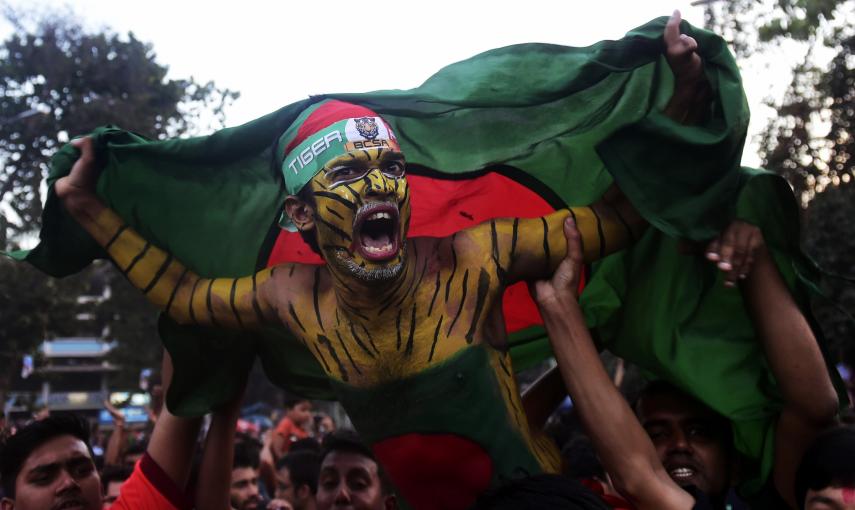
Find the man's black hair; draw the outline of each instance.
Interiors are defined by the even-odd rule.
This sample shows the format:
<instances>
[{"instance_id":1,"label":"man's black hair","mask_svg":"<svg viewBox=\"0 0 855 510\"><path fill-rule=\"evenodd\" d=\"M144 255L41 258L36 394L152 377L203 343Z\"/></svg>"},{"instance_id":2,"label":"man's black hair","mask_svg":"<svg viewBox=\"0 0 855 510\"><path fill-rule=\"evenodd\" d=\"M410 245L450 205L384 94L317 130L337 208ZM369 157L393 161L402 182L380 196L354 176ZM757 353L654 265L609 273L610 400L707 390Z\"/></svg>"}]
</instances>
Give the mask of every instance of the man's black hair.
<instances>
[{"instance_id":1,"label":"man's black hair","mask_svg":"<svg viewBox=\"0 0 855 510\"><path fill-rule=\"evenodd\" d=\"M316 494L321 461L320 454L311 451L304 450L300 451L292 451L278 460L276 464L277 471L287 467L291 483L296 489L304 485L308 486L312 495Z\"/></svg>"},{"instance_id":2,"label":"man's black hair","mask_svg":"<svg viewBox=\"0 0 855 510\"><path fill-rule=\"evenodd\" d=\"M573 479L578 479L595 478L601 480L606 480L606 473L591 441L587 436L579 435L574 438L565 445L561 452L564 466L563 475Z\"/></svg>"},{"instance_id":3,"label":"man's black hair","mask_svg":"<svg viewBox=\"0 0 855 510\"><path fill-rule=\"evenodd\" d=\"M90 427L86 420L74 414L56 414L39 421L35 421L22 428L14 435L7 437L0 445L0 482L7 497L14 499L16 479L28 457L39 447L46 442L54 438L67 435L72 436L85 443L91 457L92 454L90 443Z\"/></svg>"},{"instance_id":4,"label":"man's black hair","mask_svg":"<svg viewBox=\"0 0 855 510\"><path fill-rule=\"evenodd\" d=\"M578 482L559 475L549 474L542 474L524 478L511 480L481 495L472 510L538 510L542 509L565 510L604 510L611 508L597 496Z\"/></svg>"},{"instance_id":5,"label":"man's black hair","mask_svg":"<svg viewBox=\"0 0 855 510\"><path fill-rule=\"evenodd\" d=\"M284 399L284 407L289 410L294 408L297 405L302 402L310 402L310 400L306 398L298 397L293 397Z\"/></svg>"},{"instance_id":6,"label":"man's black hair","mask_svg":"<svg viewBox=\"0 0 855 510\"><path fill-rule=\"evenodd\" d=\"M260 462L260 450L253 444L245 442L240 442L235 444L234 449L233 469L246 468L258 469Z\"/></svg>"},{"instance_id":7,"label":"man's black hair","mask_svg":"<svg viewBox=\"0 0 855 510\"><path fill-rule=\"evenodd\" d=\"M110 483L113 482L125 482L131 475L134 469L129 466L108 465L102 470L100 475L103 494L106 494Z\"/></svg>"},{"instance_id":8,"label":"man's black hair","mask_svg":"<svg viewBox=\"0 0 855 510\"><path fill-rule=\"evenodd\" d=\"M329 434L323 439L320 458L319 460L321 464L328 455L334 452L343 453L350 453L360 455L368 458L374 462L377 466L378 474L381 484L381 492L385 495L394 494L394 487L374 455L371 449L365 445L355 431L347 429L339 429Z\"/></svg>"},{"instance_id":9,"label":"man's black hair","mask_svg":"<svg viewBox=\"0 0 855 510\"><path fill-rule=\"evenodd\" d=\"M797 471L794 484L798 507L804 508L805 500L808 490L818 491L831 486L855 487L855 429L851 426L842 426L827 430L819 435L805 453Z\"/></svg>"},{"instance_id":10,"label":"man's black hair","mask_svg":"<svg viewBox=\"0 0 855 510\"><path fill-rule=\"evenodd\" d=\"M288 447L288 452L295 452L306 451L311 452L319 456L321 452L321 446L317 439L310 437L305 438L299 439L291 443L289 449Z\"/></svg>"}]
</instances>

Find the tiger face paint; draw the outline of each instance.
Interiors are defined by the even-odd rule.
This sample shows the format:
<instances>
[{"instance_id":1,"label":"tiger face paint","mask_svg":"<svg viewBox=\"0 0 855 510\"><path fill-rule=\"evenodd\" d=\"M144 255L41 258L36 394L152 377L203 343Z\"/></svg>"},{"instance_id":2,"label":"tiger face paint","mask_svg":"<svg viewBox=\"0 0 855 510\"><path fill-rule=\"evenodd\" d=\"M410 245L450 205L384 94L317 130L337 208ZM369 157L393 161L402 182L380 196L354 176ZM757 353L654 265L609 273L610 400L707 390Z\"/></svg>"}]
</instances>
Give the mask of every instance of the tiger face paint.
<instances>
[{"instance_id":1,"label":"tiger face paint","mask_svg":"<svg viewBox=\"0 0 855 510\"><path fill-rule=\"evenodd\" d=\"M333 270L366 282L379 282L391 280L400 275L405 259L405 242L410 216L409 194L403 154L391 148L354 149L327 162L310 182L315 202L314 214L318 243L323 256Z\"/></svg>"}]
</instances>

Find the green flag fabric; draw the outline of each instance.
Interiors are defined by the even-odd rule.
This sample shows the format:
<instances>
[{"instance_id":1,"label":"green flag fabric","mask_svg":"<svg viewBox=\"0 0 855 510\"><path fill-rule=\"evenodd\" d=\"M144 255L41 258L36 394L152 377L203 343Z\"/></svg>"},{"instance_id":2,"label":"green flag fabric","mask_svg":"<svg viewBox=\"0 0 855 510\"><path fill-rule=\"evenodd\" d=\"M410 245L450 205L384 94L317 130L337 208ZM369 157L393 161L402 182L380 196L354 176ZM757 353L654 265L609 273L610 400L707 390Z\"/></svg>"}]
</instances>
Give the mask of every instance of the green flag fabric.
<instances>
[{"instance_id":1,"label":"green flag fabric","mask_svg":"<svg viewBox=\"0 0 855 510\"><path fill-rule=\"evenodd\" d=\"M714 97L707 120L696 126L682 126L661 113L673 91L673 76L663 56L662 34L667 18L659 18L628 33L624 39L578 48L530 43L492 50L444 68L414 90L316 96L288 106L255 121L199 138L151 141L110 126L93 133L104 168L96 189L105 202L149 241L164 248L201 276L238 277L265 266L286 192L272 152L279 137L310 104L328 97L363 105L379 113L390 124L413 172L452 180L498 172L515 179L558 206L591 204L615 181L653 227L633 248L599 262L582 298L588 319L606 348L693 393L733 420L738 447L762 466L758 480L769 472L775 411L781 399L756 341L739 293L723 287L710 263L677 253L677 239L705 240L715 236L732 218L742 218L761 226L791 289L805 309L817 270L799 250L796 211L791 193L780 178L739 167L749 115L737 67L723 39L683 23L680 29L697 40ZM177 366L168 404L181 414L200 414L230 398L257 355L273 383L312 398L330 398L330 386L314 358L295 340L277 329L250 335L180 326L162 317L160 333ZM40 243L34 250L13 254L58 277L76 272L104 253L64 211L51 188L56 179L68 173L77 152L67 145L53 159ZM529 328L513 333L515 368L549 354L541 329Z\"/></svg>"}]
</instances>

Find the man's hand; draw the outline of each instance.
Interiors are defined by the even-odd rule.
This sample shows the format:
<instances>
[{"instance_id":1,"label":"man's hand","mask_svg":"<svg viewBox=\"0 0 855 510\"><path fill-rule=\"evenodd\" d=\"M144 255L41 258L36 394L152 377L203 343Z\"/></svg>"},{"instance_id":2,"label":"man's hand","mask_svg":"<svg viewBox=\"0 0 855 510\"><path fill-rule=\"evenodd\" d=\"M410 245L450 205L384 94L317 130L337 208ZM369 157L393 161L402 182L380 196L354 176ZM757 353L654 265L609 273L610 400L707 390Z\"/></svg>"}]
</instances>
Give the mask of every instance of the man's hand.
<instances>
[{"instance_id":1,"label":"man's hand","mask_svg":"<svg viewBox=\"0 0 855 510\"><path fill-rule=\"evenodd\" d=\"M701 57L697 54L698 44L694 38L680 32L681 15L679 10L675 10L665 27L664 34L664 39L666 47L666 58L674 74L678 84L695 84L702 78L703 68Z\"/></svg>"},{"instance_id":2,"label":"man's hand","mask_svg":"<svg viewBox=\"0 0 855 510\"><path fill-rule=\"evenodd\" d=\"M565 236L567 240L567 254L557 267L551 279L536 281L530 289L542 311L554 310L559 313L562 308L568 306L578 306L578 296L577 292L583 260L583 254L581 244L581 236L572 218L568 216L565 220L563 225Z\"/></svg>"},{"instance_id":3,"label":"man's hand","mask_svg":"<svg viewBox=\"0 0 855 510\"><path fill-rule=\"evenodd\" d=\"M706 250L706 257L710 262L715 262L720 270L725 273L725 286L733 287L740 280L747 278L750 273L755 260L765 253L766 245L761 231L758 227L736 219L729 225L725 229L719 236L709 243Z\"/></svg>"},{"instance_id":4,"label":"man's hand","mask_svg":"<svg viewBox=\"0 0 855 510\"><path fill-rule=\"evenodd\" d=\"M71 196L90 195L94 194L98 173L94 147L92 137L84 137L70 141L71 145L75 147L81 151L80 156L73 165L69 175L63 177L58 180L55 185L55 191L58 197L63 201Z\"/></svg>"},{"instance_id":5,"label":"man's hand","mask_svg":"<svg viewBox=\"0 0 855 510\"><path fill-rule=\"evenodd\" d=\"M686 125L691 125L701 123L707 114L707 108L712 97L710 88L703 71L703 61L697 52L698 44L696 40L685 34L680 34L680 12L675 10L672 16L667 23L663 35L665 46L665 56L674 75L675 79L673 94L664 112L669 118Z\"/></svg>"}]
</instances>

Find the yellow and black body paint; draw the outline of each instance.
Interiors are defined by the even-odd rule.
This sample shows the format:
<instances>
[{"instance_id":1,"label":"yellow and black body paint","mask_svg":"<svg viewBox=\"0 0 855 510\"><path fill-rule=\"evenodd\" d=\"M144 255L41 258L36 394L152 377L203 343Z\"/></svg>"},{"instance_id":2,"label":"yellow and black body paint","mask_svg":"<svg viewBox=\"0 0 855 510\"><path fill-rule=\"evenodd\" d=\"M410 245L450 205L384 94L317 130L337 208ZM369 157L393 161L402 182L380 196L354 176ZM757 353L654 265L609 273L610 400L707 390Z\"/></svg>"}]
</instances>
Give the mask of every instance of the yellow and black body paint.
<instances>
[{"instance_id":1,"label":"yellow and black body paint","mask_svg":"<svg viewBox=\"0 0 855 510\"><path fill-rule=\"evenodd\" d=\"M367 389L406 379L452 361L469 348L486 348L506 418L544 471L558 470L557 450L544 438L529 430L508 354L500 299L506 286L518 280L548 277L566 254L563 220L572 214L581 233L585 260L590 263L629 244L634 233L615 210L606 206L565 209L538 219L496 219L445 238L405 239L409 216L409 190L405 177L392 178L371 168L362 179L337 185L320 173L310 182L316 202L315 215L318 239L327 266L280 265L243 278L201 278L167 253L144 240L106 208L87 227L133 284L143 291L149 299L180 323L251 329L264 324L288 328L314 355L330 378L349 387ZM401 244L396 256L382 263L363 260L353 249L353 219L361 207L373 200L385 200L397 206ZM348 272L349 265L339 263L342 252L359 266L373 272L395 264L401 267L389 278L368 281ZM383 150L362 151L352 156L371 166L383 161Z\"/></svg>"}]
</instances>

